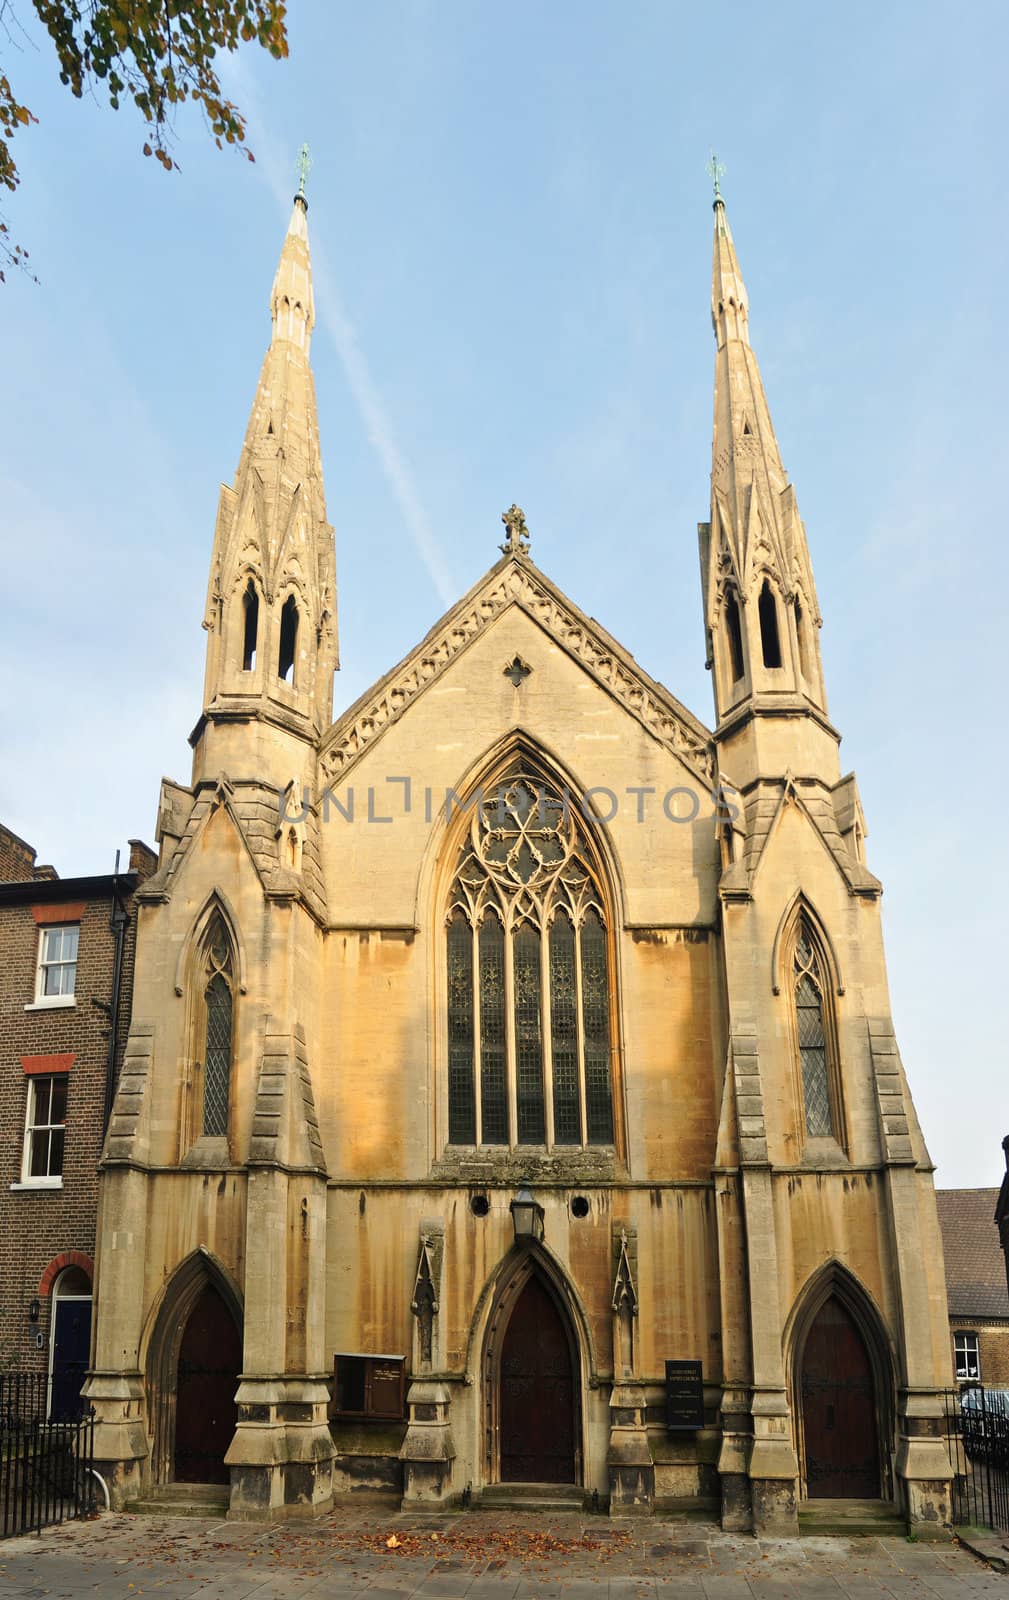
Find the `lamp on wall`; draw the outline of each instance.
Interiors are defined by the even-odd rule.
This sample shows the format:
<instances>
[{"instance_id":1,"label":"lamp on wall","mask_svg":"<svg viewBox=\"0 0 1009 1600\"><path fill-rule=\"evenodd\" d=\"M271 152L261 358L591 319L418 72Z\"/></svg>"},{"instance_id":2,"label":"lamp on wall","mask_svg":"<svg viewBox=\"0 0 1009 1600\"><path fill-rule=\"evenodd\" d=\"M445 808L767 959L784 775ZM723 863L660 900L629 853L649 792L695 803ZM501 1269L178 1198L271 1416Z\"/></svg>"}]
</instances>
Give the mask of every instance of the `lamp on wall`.
<instances>
[{"instance_id":1,"label":"lamp on wall","mask_svg":"<svg viewBox=\"0 0 1009 1600\"><path fill-rule=\"evenodd\" d=\"M41 1307L39 1298L35 1297L29 1302L28 1311L28 1319L30 1323L35 1324L39 1321Z\"/></svg>"},{"instance_id":2,"label":"lamp on wall","mask_svg":"<svg viewBox=\"0 0 1009 1600\"><path fill-rule=\"evenodd\" d=\"M544 1209L534 1198L528 1185L524 1182L517 1195L510 1204L516 1242L520 1244L542 1240L544 1231Z\"/></svg>"}]
</instances>

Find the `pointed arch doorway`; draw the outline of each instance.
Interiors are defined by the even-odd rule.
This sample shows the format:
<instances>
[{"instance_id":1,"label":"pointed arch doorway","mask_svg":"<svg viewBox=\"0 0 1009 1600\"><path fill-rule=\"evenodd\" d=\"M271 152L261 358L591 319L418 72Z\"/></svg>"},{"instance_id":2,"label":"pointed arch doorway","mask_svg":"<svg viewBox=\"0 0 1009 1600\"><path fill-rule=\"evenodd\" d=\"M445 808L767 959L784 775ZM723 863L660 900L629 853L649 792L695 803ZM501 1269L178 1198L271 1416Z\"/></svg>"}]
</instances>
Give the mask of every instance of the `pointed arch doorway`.
<instances>
[{"instance_id":1,"label":"pointed arch doorway","mask_svg":"<svg viewBox=\"0 0 1009 1600\"><path fill-rule=\"evenodd\" d=\"M800 1383L806 1491L808 1498L880 1499L881 1493L880 1450L876 1385L869 1349L853 1315L835 1293L826 1297L809 1326L802 1350Z\"/></svg>"},{"instance_id":2,"label":"pointed arch doorway","mask_svg":"<svg viewBox=\"0 0 1009 1600\"><path fill-rule=\"evenodd\" d=\"M243 1362L243 1312L239 1292L226 1273L202 1247L181 1264L168 1285L158 1313L148 1349L146 1367L147 1391L152 1439L152 1478L158 1486L174 1482L228 1484L231 1477L224 1458L234 1436L237 1419L236 1397Z\"/></svg>"},{"instance_id":3,"label":"pointed arch doorway","mask_svg":"<svg viewBox=\"0 0 1009 1600\"><path fill-rule=\"evenodd\" d=\"M212 1283L206 1283L189 1315L180 1342L177 1374L174 1455L174 1481L207 1484L230 1483L230 1473L223 1459L235 1433L237 1410L235 1399L242 1362L242 1344L239 1331L223 1298Z\"/></svg>"},{"instance_id":4,"label":"pointed arch doorway","mask_svg":"<svg viewBox=\"0 0 1009 1600\"><path fill-rule=\"evenodd\" d=\"M486 1467L488 1482L575 1484L582 1482L581 1423L581 1379L577 1339L561 1294L537 1262L526 1253L498 1296L489 1324L485 1348Z\"/></svg>"}]
</instances>

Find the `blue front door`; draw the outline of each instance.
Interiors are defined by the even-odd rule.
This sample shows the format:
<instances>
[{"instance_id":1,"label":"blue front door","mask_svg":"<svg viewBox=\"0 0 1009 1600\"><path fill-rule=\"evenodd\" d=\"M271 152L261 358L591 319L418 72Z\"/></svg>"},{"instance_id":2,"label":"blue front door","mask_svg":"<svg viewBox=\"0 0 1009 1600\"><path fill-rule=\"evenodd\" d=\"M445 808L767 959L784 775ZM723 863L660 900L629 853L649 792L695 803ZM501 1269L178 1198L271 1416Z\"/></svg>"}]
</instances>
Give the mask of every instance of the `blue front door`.
<instances>
[{"instance_id":1,"label":"blue front door","mask_svg":"<svg viewBox=\"0 0 1009 1600\"><path fill-rule=\"evenodd\" d=\"M76 1420L82 1412L81 1391L89 1361L92 1303L90 1299L58 1299L56 1303L53 1338L50 1420L54 1422Z\"/></svg>"}]
</instances>

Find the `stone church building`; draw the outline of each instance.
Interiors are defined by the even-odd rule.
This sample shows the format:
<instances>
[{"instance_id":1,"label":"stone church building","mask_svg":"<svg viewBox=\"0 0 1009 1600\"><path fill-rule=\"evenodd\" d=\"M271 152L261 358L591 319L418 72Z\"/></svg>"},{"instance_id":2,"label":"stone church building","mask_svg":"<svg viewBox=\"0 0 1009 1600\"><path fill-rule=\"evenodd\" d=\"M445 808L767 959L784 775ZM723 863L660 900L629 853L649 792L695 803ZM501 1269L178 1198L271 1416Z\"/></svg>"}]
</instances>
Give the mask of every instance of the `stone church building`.
<instances>
[{"instance_id":1,"label":"stone church building","mask_svg":"<svg viewBox=\"0 0 1009 1600\"><path fill-rule=\"evenodd\" d=\"M297 197L272 290L272 331L234 483L221 489L206 605L206 681L189 782L162 785L158 872L140 888L133 1022L101 1165L96 1336L88 1391L116 1504L184 1483L225 1484L233 1517L309 1516L364 1488L396 1492L406 1506L557 1499L622 1513L683 1506L716 1511L727 1528L794 1531L814 1500L869 1501L922 1532L948 1525L950 1472L940 1394L952 1377L933 1175L893 1036L880 922L881 884L868 868L856 779L842 774L819 653L821 618L804 527L781 461L748 328L748 301L722 199L715 202L712 314L717 345L710 517L700 528L703 621L716 710L709 729L537 568L519 509L507 512L501 558L404 659L333 721L337 585L309 353L314 314L305 199Z\"/></svg>"}]
</instances>

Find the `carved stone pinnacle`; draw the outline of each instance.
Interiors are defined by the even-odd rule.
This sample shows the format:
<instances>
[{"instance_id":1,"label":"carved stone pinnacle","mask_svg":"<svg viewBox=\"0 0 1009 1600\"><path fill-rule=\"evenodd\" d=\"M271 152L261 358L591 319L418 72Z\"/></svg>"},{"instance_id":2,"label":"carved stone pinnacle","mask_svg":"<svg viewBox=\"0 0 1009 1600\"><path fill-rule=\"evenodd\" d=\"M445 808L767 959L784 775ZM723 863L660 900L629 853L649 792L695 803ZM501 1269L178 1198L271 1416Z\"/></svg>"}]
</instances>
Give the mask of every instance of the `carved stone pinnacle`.
<instances>
[{"instance_id":1,"label":"carved stone pinnacle","mask_svg":"<svg viewBox=\"0 0 1009 1600\"><path fill-rule=\"evenodd\" d=\"M507 540L499 547L504 554L528 554L529 538L524 512L517 505L513 504L500 518L507 531Z\"/></svg>"}]
</instances>

